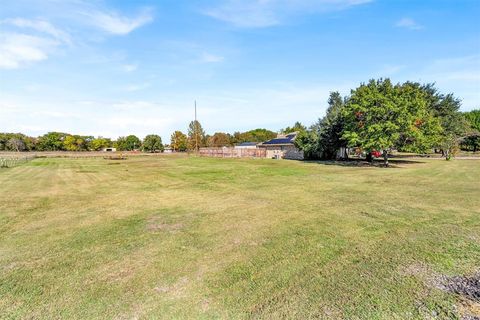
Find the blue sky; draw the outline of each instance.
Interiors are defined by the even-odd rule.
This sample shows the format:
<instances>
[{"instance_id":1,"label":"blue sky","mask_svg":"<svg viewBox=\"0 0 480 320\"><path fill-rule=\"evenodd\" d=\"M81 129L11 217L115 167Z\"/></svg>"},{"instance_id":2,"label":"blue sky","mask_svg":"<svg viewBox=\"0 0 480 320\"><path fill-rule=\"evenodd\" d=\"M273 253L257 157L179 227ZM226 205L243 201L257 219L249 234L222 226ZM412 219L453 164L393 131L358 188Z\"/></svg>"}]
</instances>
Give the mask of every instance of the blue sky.
<instances>
[{"instance_id":1,"label":"blue sky","mask_svg":"<svg viewBox=\"0 0 480 320\"><path fill-rule=\"evenodd\" d=\"M167 1L0 0L0 131L19 132L36 135L51 131L99 135L115 138L121 135L135 134L141 137L156 132L167 142L173 130L185 131L193 115L193 101L197 99L199 119L208 133L242 131L260 127L276 130L299 121L309 125L324 115L329 91L338 90L343 94L371 78L389 77L395 82L408 80L435 83L445 93L452 92L463 100L463 111L480 108L480 1L430 0L257 0Z\"/></svg>"}]
</instances>

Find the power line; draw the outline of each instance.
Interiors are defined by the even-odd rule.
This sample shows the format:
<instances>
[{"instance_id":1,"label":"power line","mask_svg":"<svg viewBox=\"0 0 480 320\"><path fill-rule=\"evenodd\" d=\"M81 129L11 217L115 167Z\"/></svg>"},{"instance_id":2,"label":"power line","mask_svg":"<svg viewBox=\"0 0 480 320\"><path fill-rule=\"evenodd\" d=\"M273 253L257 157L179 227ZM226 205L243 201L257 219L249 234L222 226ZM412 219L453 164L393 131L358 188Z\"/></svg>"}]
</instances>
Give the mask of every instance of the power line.
<instances>
[{"instance_id":1,"label":"power line","mask_svg":"<svg viewBox=\"0 0 480 320\"><path fill-rule=\"evenodd\" d=\"M197 109L196 100L194 100L195 116L194 128L195 140L195 150L197 154L198 152L198 130L197 113Z\"/></svg>"}]
</instances>

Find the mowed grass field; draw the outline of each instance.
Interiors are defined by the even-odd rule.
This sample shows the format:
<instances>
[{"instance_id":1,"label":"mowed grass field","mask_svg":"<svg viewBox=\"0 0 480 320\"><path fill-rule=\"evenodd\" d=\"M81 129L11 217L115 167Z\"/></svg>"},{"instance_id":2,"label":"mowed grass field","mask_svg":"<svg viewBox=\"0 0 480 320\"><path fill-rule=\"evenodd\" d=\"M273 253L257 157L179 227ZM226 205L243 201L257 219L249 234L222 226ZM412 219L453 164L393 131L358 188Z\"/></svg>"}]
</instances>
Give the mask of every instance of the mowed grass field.
<instances>
[{"instance_id":1,"label":"mowed grass field","mask_svg":"<svg viewBox=\"0 0 480 320\"><path fill-rule=\"evenodd\" d=\"M389 169L261 159L220 159L170 156L150 157L136 156L125 160L41 158L14 168L0 169L0 318L5 319L244 319L315 318L338 319L452 319L480 310L477 304L441 289L440 280L448 276L476 274L480 267L480 160L431 160L403 163Z\"/></svg>"}]
</instances>

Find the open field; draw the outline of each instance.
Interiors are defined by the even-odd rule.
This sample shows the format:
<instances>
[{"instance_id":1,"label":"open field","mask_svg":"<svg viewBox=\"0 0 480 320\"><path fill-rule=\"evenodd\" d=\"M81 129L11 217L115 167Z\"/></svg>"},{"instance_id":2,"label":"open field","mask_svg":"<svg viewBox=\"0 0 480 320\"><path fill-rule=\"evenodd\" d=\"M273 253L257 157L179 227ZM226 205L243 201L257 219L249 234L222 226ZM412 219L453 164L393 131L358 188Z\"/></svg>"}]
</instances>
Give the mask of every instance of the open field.
<instances>
[{"instance_id":1,"label":"open field","mask_svg":"<svg viewBox=\"0 0 480 320\"><path fill-rule=\"evenodd\" d=\"M406 161L390 169L286 161L200 158L170 155L155 157L131 157L125 161L111 161L100 158L71 159L55 158L36 159L16 167L0 170L0 318L130 319L135 318L242 318L422 319L427 318L454 319L462 315L480 313L479 303L444 290L449 277L459 275L471 276L480 271L480 160L441 161L437 160Z\"/></svg>"}]
</instances>

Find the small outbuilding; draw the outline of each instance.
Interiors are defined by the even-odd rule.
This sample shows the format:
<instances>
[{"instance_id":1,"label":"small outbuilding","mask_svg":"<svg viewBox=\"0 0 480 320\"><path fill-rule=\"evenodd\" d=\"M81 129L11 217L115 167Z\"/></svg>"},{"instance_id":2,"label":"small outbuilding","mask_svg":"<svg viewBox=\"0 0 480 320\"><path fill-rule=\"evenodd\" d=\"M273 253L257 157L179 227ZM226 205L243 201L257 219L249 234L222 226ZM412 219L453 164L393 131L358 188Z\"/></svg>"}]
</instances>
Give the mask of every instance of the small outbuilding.
<instances>
[{"instance_id":1,"label":"small outbuilding","mask_svg":"<svg viewBox=\"0 0 480 320\"><path fill-rule=\"evenodd\" d=\"M103 148L102 151L105 152L116 152L116 148L112 147L106 147L108 148Z\"/></svg>"},{"instance_id":2,"label":"small outbuilding","mask_svg":"<svg viewBox=\"0 0 480 320\"><path fill-rule=\"evenodd\" d=\"M266 157L276 159L283 159L304 160L304 152L296 147L295 142L298 133L295 132L284 135L279 135L275 138L262 143L257 146L260 148L266 148Z\"/></svg>"}]
</instances>

